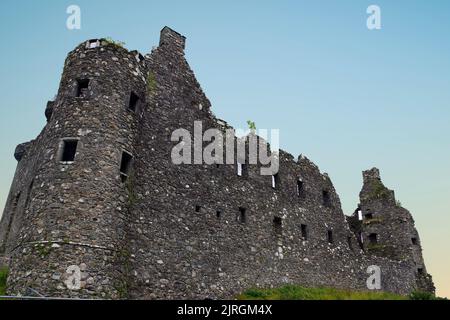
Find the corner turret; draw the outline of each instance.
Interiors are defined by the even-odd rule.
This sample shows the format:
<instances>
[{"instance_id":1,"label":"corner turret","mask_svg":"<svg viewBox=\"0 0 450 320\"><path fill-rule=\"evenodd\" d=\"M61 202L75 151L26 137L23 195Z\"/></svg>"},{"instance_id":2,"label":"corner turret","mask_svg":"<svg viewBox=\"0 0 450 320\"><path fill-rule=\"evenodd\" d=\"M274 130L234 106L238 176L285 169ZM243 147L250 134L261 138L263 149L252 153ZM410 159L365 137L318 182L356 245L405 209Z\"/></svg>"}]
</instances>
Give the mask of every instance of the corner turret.
<instances>
[{"instance_id":1,"label":"corner turret","mask_svg":"<svg viewBox=\"0 0 450 320\"><path fill-rule=\"evenodd\" d=\"M360 204L355 213L361 223L359 239L362 247L368 254L372 256L383 257L399 261L408 261L413 266L417 281L417 287L421 290L434 292L434 287L430 275L427 273L422 255L422 249L418 233L414 225L414 220L409 211L401 206L400 202L396 201L394 191L386 188L381 180L379 169L373 168L363 172L363 185L360 195Z\"/></svg>"},{"instance_id":2,"label":"corner turret","mask_svg":"<svg viewBox=\"0 0 450 320\"><path fill-rule=\"evenodd\" d=\"M366 203L371 202L376 200L385 203L396 204L395 195L394 191L386 188L381 180L379 168L373 168L363 172L363 187L360 193L360 198L362 202Z\"/></svg>"}]
</instances>

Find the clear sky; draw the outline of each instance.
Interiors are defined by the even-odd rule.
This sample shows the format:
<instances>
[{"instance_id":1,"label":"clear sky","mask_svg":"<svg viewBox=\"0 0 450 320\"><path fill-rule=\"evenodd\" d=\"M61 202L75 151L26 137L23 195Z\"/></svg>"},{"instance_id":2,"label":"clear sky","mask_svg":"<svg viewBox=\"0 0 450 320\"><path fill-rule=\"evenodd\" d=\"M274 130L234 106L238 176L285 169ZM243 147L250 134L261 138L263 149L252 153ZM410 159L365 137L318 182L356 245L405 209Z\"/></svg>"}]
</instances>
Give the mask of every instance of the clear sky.
<instances>
[{"instance_id":1,"label":"clear sky","mask_svg":"<svg viewBox=\"0 0 450 320\"><path fill-rule=\"evenodd\" d=\"M65 57L69 51L88 38L109 37L126 42L126 47L146 53L158 44L160 29L167 24L187 37L186 57L212 103L214 113L237 128L246 128L248 119L255 121L258 128L280 128L280 147L296 156L302 153L318 164L322 171L328 172L341 198L344 211L348 214L355 210L362 182L361 171L375 166L379 167L385 184L396 191L397 198L412 212L421 236L428 270L433 276L441 296L450 296L450 147L450 1L444 0L385 0L235 1L180 1L42 0L38 1L2 0L0 4L0 89L1 116L0 121L0 207L4 205L16 165L13 155L15 145L35 138L45 124L44 110L46 102L54 97L57 91ZM66 25L66 9L71 3L81 7L81 30L67 30ZM366 26L367 6L375 4L381 8L382 29L369 31Z\"/></svg>"}]
</instances>

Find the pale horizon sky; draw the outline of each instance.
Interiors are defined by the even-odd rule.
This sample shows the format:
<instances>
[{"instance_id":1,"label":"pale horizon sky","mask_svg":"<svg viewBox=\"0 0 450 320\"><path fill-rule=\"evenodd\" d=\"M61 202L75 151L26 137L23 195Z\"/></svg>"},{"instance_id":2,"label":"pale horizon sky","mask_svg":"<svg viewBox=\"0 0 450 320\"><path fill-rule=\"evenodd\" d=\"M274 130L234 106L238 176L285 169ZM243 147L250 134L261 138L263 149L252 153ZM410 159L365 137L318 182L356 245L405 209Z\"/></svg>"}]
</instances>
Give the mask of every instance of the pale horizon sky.
<instances>
[{"instance_id":1,"label":"pale horizon sky","mask_svg":"<svg viewBox=\"0 0 450 320\"><path fill-rule=\"evenodd\" d=\"M158 45L160 29L167 25L187 37L186 57L213 106L213 112L236 128L247 128L246 120L253 120L259 128L280 128L280 147L294 156L304 154L329 175L341 199L344 212L351 215L358 203L358 195L362 185L362 170L379 167L384 184L395 191L397 199L413 214L422 242L426 264L436 283L438 295L450 297L450 211L450 149L449 144L450 124L450 2L445 0L427 1L419 0L377 1L355 0L207 1L157 1L141 0L117 1L97 0L61 1L1 0L0 5L0 34L1 110L0 171L3 178L0 183L0 207L4 206L16 165L13 153L17 144L34 139L45 125L44 106L57 92L64 61L68 52L86 39L108 37L125 42L128 49L136 49L145 54ZM372 3L381 7L382 30L371 31L366 28L367 8ZM73 3L81 7L81 30L67 30L66 25L66 8Z\"/></svg>"}]
</instances>

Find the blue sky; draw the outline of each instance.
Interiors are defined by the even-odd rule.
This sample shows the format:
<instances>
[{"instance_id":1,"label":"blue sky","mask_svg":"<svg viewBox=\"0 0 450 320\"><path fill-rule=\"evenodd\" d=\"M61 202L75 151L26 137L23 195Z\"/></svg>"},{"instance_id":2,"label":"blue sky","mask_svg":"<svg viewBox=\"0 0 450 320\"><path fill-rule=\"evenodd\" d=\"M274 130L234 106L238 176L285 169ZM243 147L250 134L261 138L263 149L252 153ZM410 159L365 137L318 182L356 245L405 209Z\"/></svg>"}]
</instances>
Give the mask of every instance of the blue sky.
<instances>
[{"instance_id":1,"label":"blue sky","mask_svg":"<svg viewBox=\"0 0 450 320\"><path fill-rule=\"evenodd\" d=\"M57 91L65 57L78 43L90 38L109 37L126 42L126 47L145 53L158 44L160 29L167 24L187 37L186 56L213 105L213 111L234 126L245 128L247 119L255 121L258 128L280 128L280 146L295 156L302 153L318 164L322 170L329 173L341 198L345 212L350 214L356 206L362 182L361 171L376 166L380 168L385 185L396 190L397 198L412 212L422 237L429 271L435 276L440 294L450 296L450 258L448 254L450 216L449 212L450 176L450 104L450 2L442 0L350 1L149 1L61 0L21 1L1 0L0 5L0 70L1 74L0 161L0 207L4 205L16 164L12 155L16 144L35 138L45 124L44 110L46 102L54 97ZM381 7L383 29L370 32L366 26L366 8L373 3ZM66 8L72 4L80 5L82 15L82 29L71 31L66 28Z\"/></svg>"}]
</instances>

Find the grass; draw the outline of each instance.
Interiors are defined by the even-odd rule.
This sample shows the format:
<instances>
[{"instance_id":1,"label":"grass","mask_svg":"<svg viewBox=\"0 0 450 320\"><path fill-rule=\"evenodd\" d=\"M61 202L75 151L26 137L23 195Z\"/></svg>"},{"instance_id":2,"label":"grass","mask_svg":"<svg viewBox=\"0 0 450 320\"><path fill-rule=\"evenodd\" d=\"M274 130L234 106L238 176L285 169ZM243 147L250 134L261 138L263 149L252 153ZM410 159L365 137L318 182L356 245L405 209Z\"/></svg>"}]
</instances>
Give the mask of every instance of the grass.
<instances>
[{"instance_id":1,"label":"grass","mask_svg":"<svg viewBox=\"0 0 450 320\"><path fill-rule=\"evenodd\" d=\"M237 297L238 300L435 300L440 299L429 293L415 292L408 296L404 296L386 292L374 291L355 291L330 288L308 288L291 285L287 285L282 287L273 289L251 289L246 291Z\"/></svg>"},{"instance_id":2,"label":"grass","mask_svg":"<svg viewBox=\"0 0 450 320\"><path fill-rule=\"evenodd\" d=\"M387 246L380 244L370 244L370 242L367 246L367 249L370 250L375 251L375 250L379 251L384 249Z\"/></svg>"},{"instance_id":3,"label":"grass","mask_svg":"<svg viewBox=\"0 0 450 320\"><path fill-rule=\"evenodd\" d=\"M379 218L373 218L364 220L363 223L364 225L368 225L382 223L383 221L383 219L378 217Z\"/></svg>"},{"instance_id":4,"label":"grass","mask_svg":"<svg viewBox=\"0 0 450 320\"><path fill-rule=\"evenodd\" d=\"M436 296L430 293L426 292L415 291L409 295L409 299L412 300L449 300L446 298L436 297Z\"/></svg>"},{"instance_id":5,"label":"grass","mask_svg":"<svg viewBox=\"0 0 450 320\"><path fill-rule=\"evenodd\" d=\"M372 182L372 192L371 194L372 198L380 198L387 197L389 196L389 192L388 188L385 187L382 182L377 180Z\"/></svg>"},{"instance_id":6,"label":"grass","mask_svg":"<svg viewBox=\"0 0 450 320\"><path fill-rule=\"evenodd\" d=\"M5 295L6 295L6 284L8 273L8 269L6 268L0 268L0 296Z\"/></svg>"},{"instance_id":7,"label":"grass","mask_svg":"<svg viewBox=\"0 0 450 320\"><path fill-rule=\"evenodd\" d=\"M108 44L110 44L118 47L123 48L125 47L126 43L121 41L117 41L111 38L112 37L108 37L102 40L104 41Z\"/></svg>"},{"instance_id":8,"label":"grass","mask_svg":"<svg viewBox=\"0 0 450 320\"><path fill-rule=\"evenodd\" d=\"M388 189L383 185L381 181L377 180L376 180L372 182L371 186L371 190L367 196L366 195L365 199L372 200L376 199L385 198L389 197L390 194Z\"/></svg>"}]
</instances>

